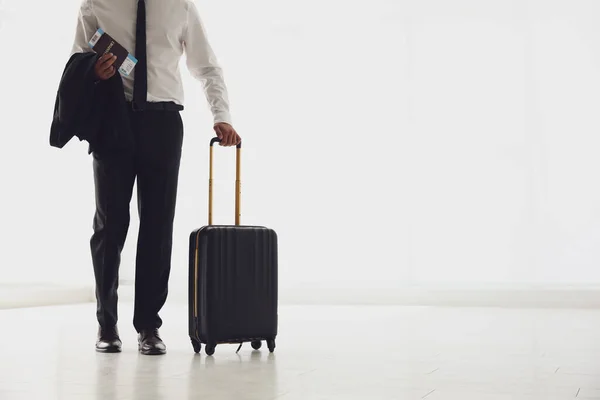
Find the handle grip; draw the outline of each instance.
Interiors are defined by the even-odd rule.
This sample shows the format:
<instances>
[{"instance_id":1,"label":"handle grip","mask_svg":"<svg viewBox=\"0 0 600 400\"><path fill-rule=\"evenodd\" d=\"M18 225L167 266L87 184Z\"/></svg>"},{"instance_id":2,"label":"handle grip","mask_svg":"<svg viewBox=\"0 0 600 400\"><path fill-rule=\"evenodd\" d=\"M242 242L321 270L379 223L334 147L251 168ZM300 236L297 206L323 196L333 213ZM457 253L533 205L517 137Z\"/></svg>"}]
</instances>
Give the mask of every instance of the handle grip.
<instances>
[{"instance_id":1,"label":"handle grip","mask_svg":"<svg viewBox=\"0 0 600 400\"><path fill-rule=\"evenodd\" d=\"M235 225L240 225L240 216L241 218L240 209L241 185L240 175L241 177L241 141L236 147L236 170L235 193ZM217 137L213 137L210 142L209 169L209 183L208 226L213 224L212 212L213 208L213 144L222 141Z\"/></svg>"},{"instance_id":2,"label":"handle grip","mask_svg":"<svg viewBox=\"0 0 600 400\"><path fill-rule=\"evenodd\" d=\"M211 139L210 144L211 148L214 144L215 143L220 143L221 141L221 139L217 137L215 137ZM241 141L240 143L236 145L236 148L241 148Z\"/></svg>"}]
</instances>

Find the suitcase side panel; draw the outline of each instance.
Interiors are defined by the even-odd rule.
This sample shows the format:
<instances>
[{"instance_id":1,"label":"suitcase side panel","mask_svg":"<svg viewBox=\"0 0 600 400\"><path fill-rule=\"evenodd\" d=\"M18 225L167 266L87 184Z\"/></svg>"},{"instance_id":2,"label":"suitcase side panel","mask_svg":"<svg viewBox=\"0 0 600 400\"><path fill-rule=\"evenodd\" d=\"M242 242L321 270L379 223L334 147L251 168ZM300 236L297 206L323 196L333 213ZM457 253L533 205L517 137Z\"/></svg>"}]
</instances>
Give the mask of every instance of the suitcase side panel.
<instances>
[{"instance_id":1,"label":"suitcase side panel","mask_svg":"<svg viewBox=\"0 0 600 400\"><path fill-rule=\"evenodd\" d=\"M188 284L188 293L189 333L190 338L193 338L200 341L199 332L200 334L200 324L198 308L199 307L198 296L199 287L198 285L199 281L198 277L200 272L198 268L198 238L201 231L206 227L202 227L191 232L189 239L189 261Z\"/></svg>"}]
</instances>

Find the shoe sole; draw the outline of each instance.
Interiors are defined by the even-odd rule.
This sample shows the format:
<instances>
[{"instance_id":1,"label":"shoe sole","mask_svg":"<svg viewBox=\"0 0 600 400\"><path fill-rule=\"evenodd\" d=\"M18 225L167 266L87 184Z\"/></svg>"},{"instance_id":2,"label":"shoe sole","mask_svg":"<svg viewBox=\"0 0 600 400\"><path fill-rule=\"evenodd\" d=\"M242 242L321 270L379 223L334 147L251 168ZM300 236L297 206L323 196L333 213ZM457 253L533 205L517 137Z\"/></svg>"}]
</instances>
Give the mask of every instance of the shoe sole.
<instances>
[{"instance_id":1,"label":"shoe sole","mask_svg":"<svg viewBox=\"0 0 600 400\"><path fill-rule=\"evenodd\" d=\"M122 352L122 349L120 348L112 348L102 349L96 348L96 352L103 353L118 353Z\"/></svg>"},{"instance_id":2,"label":"shoe sole","mask_svg":"<svg viewBox=\"0 0 600 400\"><path fill-rule=\"evenodd\" d=\"M160 350L156 349L150 350L142 350L141 346L138 345L138 351L143 355L151 355L149 356L156 355L162 355L166 354L166 350Z\"/></svg>"}]
</instances>

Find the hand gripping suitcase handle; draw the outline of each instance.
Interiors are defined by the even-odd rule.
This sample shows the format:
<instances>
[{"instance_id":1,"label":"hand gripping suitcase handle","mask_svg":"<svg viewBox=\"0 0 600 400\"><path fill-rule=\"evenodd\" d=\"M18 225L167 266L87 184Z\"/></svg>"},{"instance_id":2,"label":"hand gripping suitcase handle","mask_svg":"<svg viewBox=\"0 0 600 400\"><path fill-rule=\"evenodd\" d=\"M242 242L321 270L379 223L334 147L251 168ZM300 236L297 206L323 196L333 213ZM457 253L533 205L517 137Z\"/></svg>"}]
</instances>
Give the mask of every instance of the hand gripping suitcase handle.
<instances>
[{"instance_id":1,"label":"hand gripping suitcase handle","mask_svg":"<svg viewBox=\"0 0 600 400\"><path fill-rule=\"evenodd\" d=\"M240 178L241 172L241 141L236 147L236 170L235 193L235 225L240 225L240 202L241 182ZM208 219L208 224L212 226L213 222L212 214L213 208L213 144L222 141L217 137L213 137L210 142L209 171L209 202L208 206L209 210Z\"/></svg>"}]
</instances>

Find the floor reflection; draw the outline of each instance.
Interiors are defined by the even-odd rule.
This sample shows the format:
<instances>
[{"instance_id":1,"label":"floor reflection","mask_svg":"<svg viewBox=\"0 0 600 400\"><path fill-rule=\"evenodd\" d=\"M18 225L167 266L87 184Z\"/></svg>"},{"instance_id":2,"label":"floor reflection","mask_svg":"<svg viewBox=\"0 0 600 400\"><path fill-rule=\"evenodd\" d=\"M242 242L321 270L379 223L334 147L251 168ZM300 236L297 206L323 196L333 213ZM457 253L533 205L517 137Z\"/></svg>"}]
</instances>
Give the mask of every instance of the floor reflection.
<instances>
[{"instance_id":1,"label":"floor reflection","mask_svg":"<svg viewBox=\"0 0 600 400\"><path fill-rule=\"evenodd\" d=\"M243 352L227 354L226 350L211 356L200 354L192 356L188 375L187 396L188 400L202 399L207 397L223 399L268 399L275 398L277 394L277 380L276 355L265 350L254 350L250 352Z\"/></svg>"},{"instance_id":2,"label":"floor reflection","mask_svg":"<svg viewBox=\"0 0 600 400\"><path fill-rule=\"evenodd\" d=\"M133 400L146 400L150 399L157 400L170 399L174 397L168 395L168 372L163 369L164 364L170 360L163 356L147 356L138 354L133 382L134 382Z\"/></svg>"},{"instance_id":3,"label":"floor reflection","mask_svg":"<svg viewBox=\"0 0 600 400\"><path fill-rule=\"evenodd\" d=\"M109 354L95 353L96 363L95 400L115 400L119 397L118 394L117 382L119 371L120 359L119 354Z\"/></svg>"}]
</instances>

